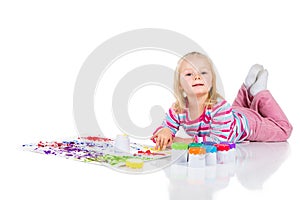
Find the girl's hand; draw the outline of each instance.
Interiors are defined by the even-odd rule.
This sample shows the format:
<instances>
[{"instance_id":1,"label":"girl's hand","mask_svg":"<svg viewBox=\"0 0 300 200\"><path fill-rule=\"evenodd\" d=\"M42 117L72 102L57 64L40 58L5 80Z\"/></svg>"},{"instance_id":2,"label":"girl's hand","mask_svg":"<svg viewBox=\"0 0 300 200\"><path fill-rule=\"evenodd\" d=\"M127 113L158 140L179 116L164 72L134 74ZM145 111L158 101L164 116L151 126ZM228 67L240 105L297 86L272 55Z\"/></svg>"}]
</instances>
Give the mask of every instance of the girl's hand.
<instances>
[{"instance_id":1,"label":"girl's hand","mask_svg":"<svg viewBox=\"0 0 300 200\"><path fill-rule=\"evenodd\" d=\"M165 150L168 145L169 147L172 143L172 140L173 138L171 130L167 128L164 128L160 130L151 137L152 141L154 139L156 143L155 149Z\"/></svg>"}]
</instances>

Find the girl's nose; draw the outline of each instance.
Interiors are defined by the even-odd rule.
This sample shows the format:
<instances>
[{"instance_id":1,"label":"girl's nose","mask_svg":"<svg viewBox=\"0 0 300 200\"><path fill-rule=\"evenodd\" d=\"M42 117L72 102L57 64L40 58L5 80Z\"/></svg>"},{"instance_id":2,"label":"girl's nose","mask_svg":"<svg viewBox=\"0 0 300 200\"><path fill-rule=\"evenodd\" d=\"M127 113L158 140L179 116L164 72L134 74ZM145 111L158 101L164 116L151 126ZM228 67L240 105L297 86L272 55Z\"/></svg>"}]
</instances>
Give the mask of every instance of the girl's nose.
<instances>
[{"instance_id":1,"label":"girl's nose","mask_svg":"<svg viewBox=\"0 0 300 200\"><path fill-rule=\"evenodd\" d=\"M196 75L195 73L194 79L196 80L200 80L201 78L201 76L197 73Z\"/></svg>"}]
</instances>

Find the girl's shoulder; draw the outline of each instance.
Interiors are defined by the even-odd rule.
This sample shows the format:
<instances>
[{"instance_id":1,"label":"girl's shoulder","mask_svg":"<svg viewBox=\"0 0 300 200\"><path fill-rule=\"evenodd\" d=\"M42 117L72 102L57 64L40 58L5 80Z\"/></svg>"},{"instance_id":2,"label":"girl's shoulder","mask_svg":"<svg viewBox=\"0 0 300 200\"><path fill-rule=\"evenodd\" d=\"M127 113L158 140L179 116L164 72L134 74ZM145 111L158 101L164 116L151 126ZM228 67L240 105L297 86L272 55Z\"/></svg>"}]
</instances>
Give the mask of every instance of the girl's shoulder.
<instances>
[{"instance_id":1,"label":"girl's shoulder","mask_svg":"<svg viewBox=\"0 0 300 200\"><path fill-rule=\"evenodd\" d=\"M221 109L222 111L225 107L225 109L230 109L231 107L231 105L223 98L217 98L217 100L215 104L210 108L212 112L215 112Z\"/></svg>"}]
</instances>

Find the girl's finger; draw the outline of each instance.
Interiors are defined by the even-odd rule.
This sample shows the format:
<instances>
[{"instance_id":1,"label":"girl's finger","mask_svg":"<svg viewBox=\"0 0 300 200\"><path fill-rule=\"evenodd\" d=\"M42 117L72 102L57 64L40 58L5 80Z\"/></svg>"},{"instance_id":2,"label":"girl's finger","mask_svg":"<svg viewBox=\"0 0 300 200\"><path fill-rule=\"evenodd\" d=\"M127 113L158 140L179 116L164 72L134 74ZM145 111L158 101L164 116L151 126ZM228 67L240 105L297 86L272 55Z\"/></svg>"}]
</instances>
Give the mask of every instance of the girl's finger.
<instances>
[{"instance_id":1,"label":"girl's finger","mask_svg":"<svg viewBox=\"0 0 300 200\"><path fill-rule=\"evenodd\" d=\"M160 143L159 150L161 150L165 143L165 138L161 138Z\"/></svg>"},{"instance_id":2,"label":"girl's finger","mask_svg":"<svg viewBox=\"0 0 300 200\"><path fill-rule=\"evenodd\" d=\"M162 138L158 137L156 139L156 144L155 149L158 149L160 146L161 139Z\"/></svg>"},{"instance_id":3,"label":"girl's finger","mask_svg":"<svg viewBox=\"0 0 300 200\"><path fill-rule=\"evenodd\" d=\"M157 137L157 133L153 135L150 139L152 140Z\"/></svg>"},{"instance_id":4,"label":"girl's finger","mask_svg":"<svg viewBox=\"0 0 300 200\"><path fill-rule=\"evenodd\" d=\"M171 138L170 140L169 138L167 146L171 146L172 142L173 142Z\"/></svg>"},{"instance_id":5,"label":"girl's finger","mask_svg":"<svg viewBox=\"0 0 300 200\"><path fill-rule=\"evenodd\" d=\"M168 138L164 138L163 142L160 147L161 147L161 150L165 150L166 148L166 146L168 142Z\"/></svg>"},{"instance_id":6,"label":"girl's finger","mask_svg":"<svg viewBox=\"0 0 300 200\"><path fill-rule=\"evenodd\" d=\"M157 134L154 135L149 139L152 140L155 144L157 141L156 142L157 138Z\"/></svg>"}]
</instances>

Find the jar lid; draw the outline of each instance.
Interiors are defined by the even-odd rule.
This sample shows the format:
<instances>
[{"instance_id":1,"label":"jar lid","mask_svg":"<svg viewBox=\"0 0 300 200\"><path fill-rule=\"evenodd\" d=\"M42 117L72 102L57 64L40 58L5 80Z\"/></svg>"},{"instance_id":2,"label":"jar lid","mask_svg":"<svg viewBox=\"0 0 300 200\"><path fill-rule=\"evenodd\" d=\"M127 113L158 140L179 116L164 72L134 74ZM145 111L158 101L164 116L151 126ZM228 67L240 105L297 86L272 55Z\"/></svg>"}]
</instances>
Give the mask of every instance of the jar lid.
<instances>
[{"instance_id":1,"label":"jar lid","mask_svg":"<svg viewBox=\"0 0 300 200\"><path fill-rule=\"evenodd\" d=\"M236 144L232 142L222 142L219 144L228 144L230 148L231 149L235 149L236 148Z\"/></svg>"},{"instance_id":2,"label":"jar lid","mask_svg":"<svg viewBox=\"0 0 300 200\"><path fill-rule=\"evenodd\" d=\"M215 144L216 147L218 151L228 151L230 148L231 147L227 144Z\"/></svg>"},{"instance_id":3,"label":"jar lid","mask_svg":"<svg viewBox=\"0 0 300 200\"><path fill-rule=\"evenodd\" d=\"M116 140L118 140L123 139L121 140L125 139L128 140L129 138L129 136L125 134L121 135L117 135L115 139Z\"/></svg>"},{"instance_id":4,"label":"jar lid","mask_svg":"<svg viewBox=\"0 0 300 200\"><path fill-rule=\"evenodd\" d=\"M204 146L200 143L190 143L188 146L189 148L194 147L200 147Z\"/></svg>"},{"instance_id":5,"label":"jar lid","mask_svg":"<svg viewBox=\"0 0 300 200\"><path fill-rule=\"evenodd\" d=\"M205 154L206 152L205 148L199 147L190 147L189 150L189 154Z\"/></svg>"},{"instance_id":6,"label":"jar lid","mask_svg":"<svg viewBox=\"0 0 300 200\"><path fill-rule=\"evenodd\" d=\"M235 149L236 147L236 143L230 143L229 146L230 144L230 149Z\"/></svg>"},{"instance_id":7,"label":"jar lid","mask_svg":"<svg viewBox=\"0 0 300 200\"><path fill-rule=\"evenodd\" d=\"M175 150L187 150L188 148L188 144L184 143L177 142L173 143L172 142L171 148Z\"/></svg>"},{"instance_id":8,"label":"jar lid","mask_svg":"<svg viewBox=\"0 0 300 200\"><path fill-rule=\"evenodd\" d=\"M204 148L205 148L207 153L213 153L217 152L217 147L213 145L205 145Z\"/></svg>"},{"instance_id":9,"label":"jar lid","mask_svg":"<svg viewBox=\"0 0 300 200\"><path fill-rule=\"evenodd\" d=\"M206 141L202 143L205 145L212 145L216 144L216 142L210 141Z\"/></svg>"}]
</instances>

